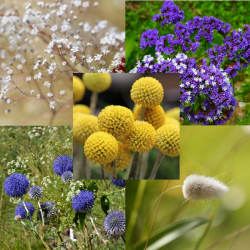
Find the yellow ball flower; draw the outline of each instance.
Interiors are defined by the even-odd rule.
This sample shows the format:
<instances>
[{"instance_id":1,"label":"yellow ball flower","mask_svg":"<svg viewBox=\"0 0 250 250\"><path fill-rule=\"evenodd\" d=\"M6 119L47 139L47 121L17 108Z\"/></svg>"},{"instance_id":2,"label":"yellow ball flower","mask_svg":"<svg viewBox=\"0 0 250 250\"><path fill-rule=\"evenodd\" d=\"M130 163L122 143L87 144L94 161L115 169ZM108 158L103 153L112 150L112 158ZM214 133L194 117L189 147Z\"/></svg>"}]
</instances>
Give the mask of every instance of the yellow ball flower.
<instances>
[{"instance_id":1,"label":"yellow ball flower","mask_svg":"<svg viewBox=\"0 0 250 250\"><path fill-rule=\"evenodd\" d=\"M180 155L180 127L179 125L171 124L167 124L169 125L164 125L157 130L155 148L159 149L160 152L166 155L171 157L175 157Z\"/></svg>"},{"instance_id":2,"label":"yellow ball flower","mask_svg":"<svg viewBox=\"0 0 250 250\"><path fill-rule=\"evenodd\" d=\"M73 114L75 113L90 114L91 114L91 111L89 107L85 105L79 104L75 105L73 107Z\"/></svg>"},{"instance_id":3,"label":"yellow ball flower","mask_svg":"<svg viewBox=\"0 0 250 250\"><path fill-rule=\"evenodd\" d=\"M85 73L83 76L83 81L87 89L98 93L102 92L106 90L110 87L112 79L110 73Z\"/></svg>"},{"instance_id":4,"label":"yellow ball flower","mask_svg":"<svg viewBox=\"0 0 250 250\"><path fill-rule=\"evenodd\" d=\"M73 100L74 102L78 102L78 101L82 100L83 97L85 92L85 87L81 79L76 76L73 76Z\"/></svg>"},{"instance_id":5,"label":"yellow ball flower","mask_svg":"<svg viewBox=\"0 0 250 250\"><path fill-rule=\"evenodd\" d=\"M86 141L84 147L84 153L88 159L92 162L100 164L107 164L111 162L117 157L118 153L118 143L116 139L111 135L105 132L97 132L89 136L89 137Z\"/></svg>"},{"instance_id":6,"label":"yellow ball flower","mask_svg":"<svg viewBox=\"0 0 250 250\"><path fill-rule=\"evenodd\" d=\"M80 115L75 119L73 121L73 137L79 142L83 144L84 144L88 137L99 130L98 128L97 117L92 115Z\"/></svg>"},{"instance_id":7,"label":"yellow ball flower","mask_svg":"<svg viewBox=\"0 0 250 250\"><path fill-rule=\"evenodd\" d=\"M143 77L136 81L133 85L131 91L131 99L136 103L141 105L145 107L153 107L160 104L163 99L163 95L164 93L163 88L160 82L154 78L150 77Z\"/></svg>"},{"instance_id":8,"label":"yellow ball flower","mask_svg":"<svg viewBox=\"0 0 250 250\"><path fill-rule=\"evenodd\" d=\"M165 112L165 116L168 117L176 119L178 121L180 121L180 108L178 107L174 107L176 108L173 108Z\"/></svg>"},{"instance_id":9,"label":"yellow ball flower","mask_svg":"<svg viewBox=\"0 0 250 250\"><path fill-rule=\"evenodd\" d=\"M165 117L165 124L172 124L179 125L180 124L179 121L173 118L169 117Z\"/></svg>"},{"instance_id":10,"label":"yellow ball flower","mask_svg":"<svg viewBox=\"0 0 250 250\"><path fill-rule=\"evenodd\" d=\"M137 121L134 123L134 127L133 129L127 137L126 135L126 143L129 147L129 149L134 151L135 152L145 152L150 150L154 147L156 140L156 132L153 126L147 122L141 121Z\"/></svg>"},{"instance_id":11,"label":"yellow ball flower","mask_svg":"<svg viewBox=\"0 0 250 250\"><path fill-rule=\"evenodd\" d=\"M117 173L120 169L121 171L127 169L128 165L129 166L131 159L131 154L129 149L128 146L124 145L122 142L118 141L119 151L118 150L117 161ZM113 171L113 161L105 165L105 170L108 172L112 173Z\"/></svg>"},{"instance_id":12,"label":"yellow ball flower","mask_svg":"<svg viewBox=\"0 0 250 250\"><path fill-rule=\"evenodd\" d=\"M116 137L121 135L125 135L129 133L133 127L134 119L132 111L127 108L120 106L116 106L110 105L112 106L108 106L101 111L98 116L98 123L100 131L106 132L111 134Z\"/></svg>"},{"instance_id":13,"label":"yellow ball flower","mask_svg":"<svg viewBox=\"0 0 250 250\"><path fill-rule=\"evenodd\" d=\"M165 114L163 108L159 105L156 106L151 108L145 108L144 117L144 119L142 120L146 121L152 125L156 130L163 125L164 125L165 119ZM134 116L135 120L139 120L141 109L142 106L140 105L135 109Z\"/></svg>"}]
</instances>

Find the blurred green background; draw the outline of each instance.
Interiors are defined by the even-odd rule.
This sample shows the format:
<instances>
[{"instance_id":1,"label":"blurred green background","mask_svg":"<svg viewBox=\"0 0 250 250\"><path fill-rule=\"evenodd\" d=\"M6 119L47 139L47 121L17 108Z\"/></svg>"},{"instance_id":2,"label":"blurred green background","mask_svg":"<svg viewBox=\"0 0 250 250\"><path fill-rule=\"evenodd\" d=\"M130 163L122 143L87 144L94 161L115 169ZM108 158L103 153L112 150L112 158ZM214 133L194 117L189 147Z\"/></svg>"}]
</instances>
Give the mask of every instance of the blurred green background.
<instances>
[{"instance_id":1,"label":"blurred green background","mask_svg":"<svg viewBox=\"0 0 250 250\"><path fill-rule=\"evenodd\" d=\"M161 205L159 209L151 236L174 223L187 219L191 219L199 220L198 217L208 219L216 204L220 204L210 228L201 244L199 249L206 249L221 238L250 224L249 212L250 206L250 195L249 182L250 170L249 166L250 158L249 152L250 144L250 126L181 126L181 165L180 180L162 181L127 181L127 198L126 202L127 210L127 249L131 250L138 236L144 220L153 203L161 193L163 189L165 190L178 185L182 185L185 178L194 173L207 176L215 177L229 186L230 190L226 195L217 200L206 201L202 202L184 202L181 188L177 188L164 195ZM158 249L185 250L193 250L204 232L208 224L206 223L186 233L179 238ZM223 250L236 249L246 250L249 249L250 240L249 235L250 231L246 231L239 236L231 238L211 249ZM146 240L156 212L158 202L154 206L143 228L137 249L139 249L140 243ZM181 227L179 227L175 234L180 233Z\"/></svg>"}]
</instances>

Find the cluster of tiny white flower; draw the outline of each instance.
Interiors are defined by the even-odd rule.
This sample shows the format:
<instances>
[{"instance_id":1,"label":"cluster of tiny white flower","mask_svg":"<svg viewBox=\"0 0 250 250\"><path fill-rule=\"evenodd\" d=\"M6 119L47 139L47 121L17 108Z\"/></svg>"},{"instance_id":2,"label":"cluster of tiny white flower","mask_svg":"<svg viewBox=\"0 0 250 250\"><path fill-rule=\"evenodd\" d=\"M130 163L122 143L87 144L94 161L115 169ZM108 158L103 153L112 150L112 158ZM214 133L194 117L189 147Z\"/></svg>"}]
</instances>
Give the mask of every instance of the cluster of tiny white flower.
<instances>
[{"instance_id":1,"label":"cluster of tiny white flower","mask_svg":"<svg viewBox=\"0 0 250 250\"><path fill-rule=\"evenodd\" d=\"M70 182L69 188L69 192L67 193L66 200L67 202L71 201L76 194L80 193L80 189L84 187L84 184L80 181L76 181L74 182Z\"/></svg>"}]
</instances>

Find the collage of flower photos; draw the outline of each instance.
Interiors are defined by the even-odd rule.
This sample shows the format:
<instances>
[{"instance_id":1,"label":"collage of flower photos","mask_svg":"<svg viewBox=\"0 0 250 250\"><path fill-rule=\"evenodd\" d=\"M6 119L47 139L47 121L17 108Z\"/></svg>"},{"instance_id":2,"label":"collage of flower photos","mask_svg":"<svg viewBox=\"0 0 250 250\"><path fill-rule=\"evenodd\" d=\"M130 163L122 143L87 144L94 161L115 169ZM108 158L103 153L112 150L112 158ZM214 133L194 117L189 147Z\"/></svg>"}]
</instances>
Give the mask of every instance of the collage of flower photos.
<instances>
[{"instance_id":1,"label":"collage of flower photos","mask_svg":"<svg viewBox=\"0 0 250 250\"><path fill-rule=\"evenodd\" d=\"M0 250L250 250L250 185L250 34L249 1L207 1L191 0L181 1L159 0L23 0L16 1L0 0Z\"/></svg>"}]
</instances>

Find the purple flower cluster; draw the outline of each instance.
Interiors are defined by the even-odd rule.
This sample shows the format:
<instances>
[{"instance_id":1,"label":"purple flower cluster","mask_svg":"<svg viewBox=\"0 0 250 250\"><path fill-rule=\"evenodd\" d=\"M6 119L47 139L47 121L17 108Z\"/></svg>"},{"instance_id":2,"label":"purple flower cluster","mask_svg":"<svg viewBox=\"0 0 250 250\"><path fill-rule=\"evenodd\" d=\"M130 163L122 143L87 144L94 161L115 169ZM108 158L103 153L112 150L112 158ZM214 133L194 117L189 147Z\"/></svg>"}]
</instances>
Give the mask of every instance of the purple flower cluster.
<instances>
[{"instance_id":1,"label":"purple flower cluster","mask_svg":"<svg viewBox=\"0 0 250 250\"><path fill-rule=\"evenodd\" d=\"M111 182L117 186L121 187L125 187L126 185L126 181L124 180L111 180Z\"/></svg>"},{"instance_id":2,"label":"purple flower cluster","mask_svg":"<svg viewBox=\"0 0 250 250\"><path fill-rule=\"evenodd\" d=\"M95 197L94 198L94 193L90 191L86 190L82 191L79 194L75 195L73 199L72 200L72 206L74 210L80 212L84 213L90 211L94 205Z\"/></svg>"},{"instance_id":3,"label":"purple flower cluster","mask_svg":"<svg viewBox=\"0 0 250 250\"><path fill-rule=\"evenodd\" d=\"M25 202L25 205L24 207L24 203L22 202L18 204L15 210L15 217L20 216L22 220L27 218L27 213L26 208L28 211L30 216L33 216L33 214L35 210L35 208L32 203L28 202ZM25 208L25 206L27 207Z\"/></svg>"},{"instance_id":4,"label":"purple flower cluster","mask_svg":"<svg viewBox=\"0 0 250 250\"><path fill-rule=\"evenodd\" d=\"M50 219L54 217L58 212L58 210L54 204L54 202L45 202L41 203L41 209L45 219ZM38 214L38 219L42 220L41 212L39 209Z\"/></svg>"},{"instance_id":5,"label":"purple flower cluster","mask_svg":"<svg viewBox=\"0 0 250 250\"><path fill-rule=\"evenodd\" d=\"M73 160L71 156L65 155L61 155L60 157L59 155L53 163L53 169L56 174L61 176L64 172L69 171L71 171L73 174Z\"/></svg>"},{"instance_id":6,"label":"purple flower cluster","mask_svg":"<svg viewBox=\"0 0 250 250\"><path fill-rule=\"evenodd\" d=\"M104 225L105 230L110 237L114 237L117 238L120 236L125 235L126 222L124 213L120 211L115 211L111 213L105 218Z\"/></svg>"}]
</instances>

